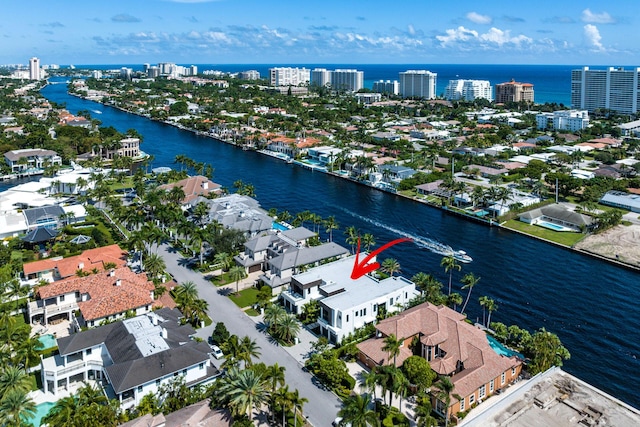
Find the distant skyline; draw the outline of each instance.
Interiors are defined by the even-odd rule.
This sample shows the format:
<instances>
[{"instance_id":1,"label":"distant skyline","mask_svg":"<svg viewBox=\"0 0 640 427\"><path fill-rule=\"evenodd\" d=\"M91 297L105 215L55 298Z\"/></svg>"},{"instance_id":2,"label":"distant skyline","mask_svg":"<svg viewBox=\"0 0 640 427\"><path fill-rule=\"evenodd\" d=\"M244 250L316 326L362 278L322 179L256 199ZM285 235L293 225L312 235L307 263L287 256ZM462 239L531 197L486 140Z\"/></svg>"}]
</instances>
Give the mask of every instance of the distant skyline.
<instances>
[{"instance_id":1,"label":"distant skyline","mask_svg":"<svg viewBox=\"0 0 640 427\"><path fill-rule=\"evenodd\" d=\"M327 0L320 2L232 0L112 0L99 2L70 0L51 1L34 0L27 2L7 1L2 6L0 64L28 64L29 57L38 56L43 64L122 64L172 62L183 64L287 64L320 63L349 64L459 64L563 64L593 66L604 65L640 66L640 39L636 32L640 19L640 1L630 0L605 2L588 0L579 2L541 0L528 2L502 1L432 1Z\"/></svg>"}]
</instances>

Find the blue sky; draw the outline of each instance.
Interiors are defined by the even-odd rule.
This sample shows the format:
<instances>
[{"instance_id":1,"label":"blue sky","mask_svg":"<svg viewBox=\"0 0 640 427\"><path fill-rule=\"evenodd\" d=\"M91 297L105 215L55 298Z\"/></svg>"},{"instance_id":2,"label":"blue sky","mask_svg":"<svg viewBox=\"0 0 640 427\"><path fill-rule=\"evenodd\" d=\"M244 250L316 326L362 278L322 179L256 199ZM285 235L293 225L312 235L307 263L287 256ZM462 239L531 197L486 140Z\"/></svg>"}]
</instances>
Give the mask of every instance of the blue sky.
<instances>
[{"instance_id":1,"label":"blue sky","mask_svg":"<svg viewBox=\"0 0 640 427\"><path fill-rule=\"evenodd\" d=\"M3 1L0 19L0 64L27 63L30 56L38 56L43 64L130 64L168 62L183 64L222 64L259 63L270 64L323 63L348 64L371 63L417 63L623 65L640 65L640 37L637 30L640 18L639 0L591 1L542 0L538 1L430 1L326 0L317 2L282 0L261 1L247 0L84 0L41 0L19 1Z\"/></svg>"}]
</instances>

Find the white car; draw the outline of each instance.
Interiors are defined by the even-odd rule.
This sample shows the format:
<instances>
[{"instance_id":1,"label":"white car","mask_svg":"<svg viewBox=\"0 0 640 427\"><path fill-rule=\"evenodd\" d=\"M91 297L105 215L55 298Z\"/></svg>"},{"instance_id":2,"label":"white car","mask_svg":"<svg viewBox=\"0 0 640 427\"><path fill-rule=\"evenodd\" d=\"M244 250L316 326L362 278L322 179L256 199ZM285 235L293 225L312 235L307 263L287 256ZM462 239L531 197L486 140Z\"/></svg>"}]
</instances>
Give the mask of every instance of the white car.
<instances>
[{"instance_id":1,"label":"white car","mask_svg":"<svg viewBox=\"0 0 640 427\"><path fill-rule=\"evenodd\" d=\"M216 345L210 345L212 351L211 352L216 359L220 359L224 357L224 355L221 349Z\"/></svg>"}]
</instances>

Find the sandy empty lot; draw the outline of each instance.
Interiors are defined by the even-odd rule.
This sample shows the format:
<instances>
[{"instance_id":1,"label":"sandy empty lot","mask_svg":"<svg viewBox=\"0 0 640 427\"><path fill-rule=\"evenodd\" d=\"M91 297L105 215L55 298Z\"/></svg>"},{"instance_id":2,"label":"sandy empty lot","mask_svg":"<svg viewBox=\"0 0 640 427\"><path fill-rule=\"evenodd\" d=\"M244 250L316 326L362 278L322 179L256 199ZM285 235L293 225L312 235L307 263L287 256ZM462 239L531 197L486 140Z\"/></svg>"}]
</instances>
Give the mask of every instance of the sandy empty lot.
<instances>
[{"instance_id":1,"label":"sandy empty lot","mask_svg":"<svg viewBox=\"0 0 640 427\"><path fill-rule=\"evenodd\" d=\"M593 253L622 262L636 266L640 266L640 225L636 225L624 226L620 225L603 233L589 236L575 245L575 248Z\"/></svg>"}]
</instances>

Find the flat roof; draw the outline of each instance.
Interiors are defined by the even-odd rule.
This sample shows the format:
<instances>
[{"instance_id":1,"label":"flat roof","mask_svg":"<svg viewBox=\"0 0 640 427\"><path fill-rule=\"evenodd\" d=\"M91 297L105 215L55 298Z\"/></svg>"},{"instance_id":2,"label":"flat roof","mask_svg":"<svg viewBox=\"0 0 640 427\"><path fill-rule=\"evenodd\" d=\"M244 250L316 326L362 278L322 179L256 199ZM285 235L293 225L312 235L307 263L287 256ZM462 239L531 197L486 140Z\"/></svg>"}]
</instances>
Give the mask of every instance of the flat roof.
<instances>
[{"instance_id":1,"label":"flat roof","mask_svg":"<svg viewBox=\"0 0 640 427\"><path fill-rule=\"evenodd\" d=\"M487 427L566 427L596 425L619 426L640 426L640 411L611 396L599 389L563 371L558 367L554 367L549 370L521 383L507 389L504 394L492 397L477 408L473 410L460 422L459 426L472 427L478 426Z\"/></svg>"}]
</instances>

